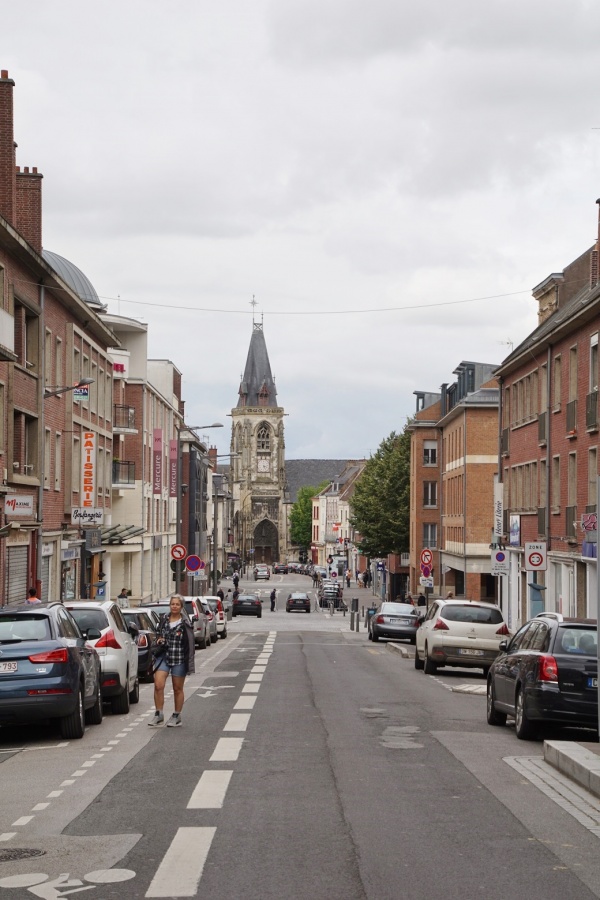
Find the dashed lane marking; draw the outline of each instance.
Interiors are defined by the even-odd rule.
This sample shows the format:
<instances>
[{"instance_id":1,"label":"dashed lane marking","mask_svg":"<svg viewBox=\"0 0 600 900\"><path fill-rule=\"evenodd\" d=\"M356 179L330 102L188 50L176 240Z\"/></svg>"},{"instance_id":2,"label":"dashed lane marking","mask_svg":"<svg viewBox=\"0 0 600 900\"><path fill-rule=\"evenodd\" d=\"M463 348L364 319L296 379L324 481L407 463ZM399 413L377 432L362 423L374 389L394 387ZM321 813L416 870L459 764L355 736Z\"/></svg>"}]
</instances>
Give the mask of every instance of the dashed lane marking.
<instances>
[{"instance_id":1,"label":"dashed lane marking","mask_svg":"<svg viewBox=\"0 0 600 900\"><path fill-rule=\"evenodd\" d=\"M250 684L245 684L242 688L242 693L258 693L261 684L255 683Z\"/></svg>"},{"instance_id":2,"label":"dashed lane marking","mask_svg":"<svg viewBox=\"0 0 600 900\"><path fill-rule=\"evenodd\" d=\"M152 898L195 897L210 847L216 831L216 827L183 827L178 830L153 879L145 896Z\"/></svg>"},{"instance_id":3,"label":"dashed lane marking","mask_svg":"<svg viewBox=\"0 0 600 900\"><path fill-rule=\"evenodd\" d=\"M238 732L246 731L250 720L250 714L240 713L232 713L229 718L223 730L229 732L231 731Z\"/></svg>"},{"instance_id":4,"label":"dashed lane marking","mask_svg":"<svg viewBox=\"0 0 600 900\"><path fill-rule=\"evenodd\" d=\"M233 770L205 770L198 782L187 805L187 809L218 809L222 808L226 792L233 774Z\"/></svg>"},{"instance_id":5,"label":"dashed lane marking","mask_svg":"<svg viewBox=\"0 0 600 900\"><path fill-rule=\"evenodd\" d=\"M209 762L231 761L237 761L243 744L243 738L220 738L217 743Z\"/></svg>"},{"instance_id":6,"label":"dashed lane marking","mask_svg":"<svg viewBox=\"0 0 600 900\"><path fill-rule=\"evenodd\" d=\"M247 679L247 683L255 682L259 683L262 682L263 678L263 674L261 673L250 673Z\"/></svg>"},{"instance_id":7,"label":"dashed lane marking","mask_svg":"<svg viewBox=\"0 0 600 900\"><path fill-rule=\"evenodd\" d=\"M237 701L234 707L234 710L252 710L256 702L257 696L240 696Z\"/></svg>"}]
</instances>

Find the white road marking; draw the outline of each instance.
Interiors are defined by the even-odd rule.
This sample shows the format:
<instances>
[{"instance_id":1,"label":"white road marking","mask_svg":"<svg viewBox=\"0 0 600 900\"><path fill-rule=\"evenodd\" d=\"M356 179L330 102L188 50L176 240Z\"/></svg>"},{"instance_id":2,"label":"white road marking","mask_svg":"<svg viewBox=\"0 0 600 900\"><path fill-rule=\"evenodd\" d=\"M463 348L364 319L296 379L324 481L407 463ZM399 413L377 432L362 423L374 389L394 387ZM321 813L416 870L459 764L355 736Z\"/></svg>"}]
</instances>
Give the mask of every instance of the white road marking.
<instances>
[{"instance_id":1,"label":"white road marking","mask_svg":"<svg viewBox=\"0 0 600 900\"><path fill-rule=\"evenodd\" d=\"M6 832L0 834L0 841L3 842L10 840L14 837L15 837L17 833L15 832Z\"/></svg>"},{"instance_id":2,"label":"white road marking","mask_svg":"<svg viewBox=\"0 0 600 900\"><path fill-rule=\"evenodd\" d=\"M56 798L62 795L63 791L59 790L57 790L50 792L47 796L48 799L51 799Z\"/></svg>"},{"instance_id":3,"label":"white road marking","mask_svg":"<svg viewBox=\"0 0 600 900\"><path fill-rule=\"evenodd\" d=\"M207 698L212 696L216 696L216 695L213 691L209 690L206 691L202 693L198 692L196 692L196 696L203 698Z\"/></svg>"},{"instance_id":4,"label":"white road marking","mask_svg":"<svg viewBox=\"0 0 600 900\"><path fill-rule=\"evenodd\" d=\"M228 721L224 727L223 731L233 731L238 732L247 730L248 725L250 718L250 714L240 713L232 713L230 716Z\"/></svg>"},{"instance_id":5,"label":"white road marking","mask_svg":"<svg viewBox=\"0 0 600 900\"><path fill-rule=\"evenodd\" d=\"M251 670L251 674L258 674L263 673L267 670L265 665L255 665Z\"/></svg>"},{"instance_id":6,"label":"white road marking","mask_svg":"<svg viewBox=\"0 0 600 900\"><path fill-rule=\"evenodd\" d=\"M242 693L258 693L259 687L260 689L260 684L245 684L242 688Z\"/></svg>"},{"instance_id":7,"label":"white road marking","mask_svg":"<svg viewBox=\"0 0 600 900\"><path fill-rule=\"evenodd\" d=\"M94 759L86 761L82 764L82 768L89 768L95 765L95 761Z\"/></svg>"},{"instance_id":8,"label":"white road marking","mask_svg":"<svg viewBox=\"0 0 600 900\"><path fill-rule=\"evenodd\" d=\"M234 705L234 710L249 710L253 709L256 702L257 698L256 696L246 696L248 697L241 696L237 701L235 707Z\"/></svg>"},{"instance_id":9,"label":"white road marking","mask_svg":"<svg viewBox=\"0 0 600 900\"><path fill-rule=\"evenodd\" d=\"M216 827L181 827L177 832L155 875L145 896L151 898L195 897L208 853L216 831Z\"/></svg>"},{"instance_id":10,"label":"white road marking","mask_svg":"<svg viewBox=\"0 0 600 900\"><path fill-rule=\"evenodd\" d=\"M124 732L119 732L121 733L117 733L116 736L118 738L123 738L127 736L128 735Z\"/></svg>"},{"instance_id":11,"label":"white road marking","mask_svg":"<svg viewBox=\"0 0 600 900\"><path fill-rule=\"evenodd\" d=\"M111 746L108 746L100 748L101 752L106 753L104 752L109 752L114 748Z\"/></svg>"},{"instance_id":12,"label":"white road marking","mask_svg":"<svg viewBox=\"0 0 600 900\"><path fill-rule=\"evenodd\" d=\"M121 742L118 740L112 740L107 743L110 745L117 745Z\"/></svg>"},{"instance_id":13,"label":"white road marking","mask_svg":"<svg viewBox=\"0 0 600 900\"><path fill-rule=\"evenodd\" d=\"M69 786L75 783L74 780L70 779L63 781L60 786L62 787Z\"/></svg>"},{"instance_id":14,"label":"white road marking","mask_svg":"<svg viewBox=\"0 0 600 900\"><path fill-rule=\"evenodd\" d=\"M262 682L263 678L263 674L258 674L250 673L247 679L247 683L250 682Z\"/></svg>"},{"instance_id":15,"label":"white road marking","mask_svg":"<svg viewBox=\"0 0 600 900\"><path fill-rule=\"evenodd\" d=\"M81 770L76 770L72 775L73 778L78 777L85 776L83 775L87 774L87 770L85 769L79 769Z\"/></svg>"},{"instance_id":16,"label":"white road marking","mask_svg":"<svg viewBox=\"0 0 600 900\"><path fill-rule=\"evenodd\" d=\"M44 802L43 803L39 803L34 806L31 811L33 812L37 812L45 810L51 804Z\"/></svg>"},{"instance_id":17,"label":"white road marking","mask_svg":"<svg viewBox=\"0 0 600 900\"><path fill-rule=\"evenodd\" d=\"M104 754L102 753L96 753L98 754L93 754L92 759L102 759Z\"/></svg>"},{"instance_id":18,"label":"white road marking","mask_svg":"<svg viewBox=\"0 0 600 900\"><path fill-rule=\"evenodd\" d=\"M217 742L215 749L209 761L213 762L226 761L236 761L242 748L244 738L220 738Z\"/></svg>"},{"instance_id":19,"label":"white road marking","mask_svg":"<svg viewBox=\"0 0 600 900\"><path fill-rule=\"evenodd\" d=\"M20 827L26 825L34 818L33 814L28 816L23 816L18 819L12 823L12 827Z\"/></svg>"},{"instance_id":20,"label":"white road marking","mask_svg":"<svg viewBox=\"0 0 600 900\"><path fill-rule=\"evenodd\" d=\"M231 770L205 770L202 775L187 805L187 809L217 809L222 808L225 796L233 771Z\"/></svg>"}]
</instances>

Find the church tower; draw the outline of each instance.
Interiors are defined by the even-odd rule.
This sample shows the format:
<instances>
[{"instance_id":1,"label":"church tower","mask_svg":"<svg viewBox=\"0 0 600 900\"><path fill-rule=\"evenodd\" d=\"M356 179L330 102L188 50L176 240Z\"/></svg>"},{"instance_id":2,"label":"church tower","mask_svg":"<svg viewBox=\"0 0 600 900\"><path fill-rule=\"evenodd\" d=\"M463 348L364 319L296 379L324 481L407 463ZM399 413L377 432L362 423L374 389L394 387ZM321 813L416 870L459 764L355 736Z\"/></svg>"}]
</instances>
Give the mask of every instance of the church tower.
<instances>
[{"instance_id":1,"label":"church tower","mask_svg":"<svg viewBox=\"0 0 600 900\"><path fill-rule=\"evenodd\" d=\"M287 511L285 503L285 472L284 409L278 405L275 383L271 370L262 323L253 322L253 330L237 404L232 410L231 462L232 490L234 501L234 544L244 563L251 565L262 562L271 565L287 550Z\"/></svg>"}]
</instances>

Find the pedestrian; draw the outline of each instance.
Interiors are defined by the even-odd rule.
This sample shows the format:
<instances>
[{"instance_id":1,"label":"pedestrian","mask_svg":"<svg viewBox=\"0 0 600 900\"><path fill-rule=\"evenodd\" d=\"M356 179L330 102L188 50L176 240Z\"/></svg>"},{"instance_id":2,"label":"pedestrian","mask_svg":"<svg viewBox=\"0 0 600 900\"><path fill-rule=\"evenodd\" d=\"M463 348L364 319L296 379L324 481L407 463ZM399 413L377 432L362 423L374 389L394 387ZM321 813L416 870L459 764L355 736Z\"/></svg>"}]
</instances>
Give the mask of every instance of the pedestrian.
<instances>
[{"instance_id":1,"label":"pedestrian","mask_svg":"<svg viewBox=\"0 0 600 900\"><path fill-rule=\"evenodd\" d=\"M168 727L181 727L181 713L184 702L184 684L186 676L195 672L194 654L195 650L194 631L184 606L183 598L178 594L174 594L169 602L170 611L161 615L157 629L157 637L155 657L156 661L154 672L154 693L155 713L147 725L154 726L162 725L164 721L164 693L167 676L171 675L174 698L174 712L167 723Z\"/></svg>"},{"instance_id":2,"label":"pedestrian","mask_svg":"<svg viewBox=\"0 0 600 900\"><path fill-rule=\"evenodd\" d=\"M221 601L222 603L225 598L224 592L223 591L221 587L219 587L219 588L217 591L217 595Z\"/></svg>"},{"instance_id":3,"label":"pedestrian","mask_svg":"<svg viewBox=\"0 0 600 900\"><path fill-rule=\"evenodd\" d=\"M318 585L319 576L317 571L313 571L312 578L312 582L314 588Z\"/></svg>"},{"instance_id":4,"label":"pedestrian","mask_svg":"<svg viewBox=\"0 0 600 900\"><path fill-rule=\"evenodd\" d=\"M348 588L350 587L351 583L351 573L349 569L348 569L345 576L346 578L346 583Z\"/></svg>"},{"instance_id":5,"label":"pedestrian","mask_svg":"<svg viewBox=\"0 0 600 900\"><path fill-rule=\"evenodd\" d=\"M359 572L357 575L357 581L358 587L362 589L364 585L364 578L363 574Z\"/></svg>"},{"instance_id":6,"label":"pedestrian","mask_svg":"<svg viewBox=\"0 0 600 900\"><path fill-rule=\"evenodd\" d=\"M454 597L454 592L452 591L448 591L446 595L446 599L453 599Z\"/></svg>"},{"instance_id":7,"label":"pedestrian","mask_svg":"<svg viewBox=\"0 0 600 900\"><path fill-rule=\"evenodd\" d=\"M127 607L129 603L129 591L124 587L123 587L120 594L117 597L117 602L120 607Z\"/></svg>"},{"instance_id":8,"label":"pedestrian","mask_svg":"<svg viewBox=\"0 0 600 900\"><path fill-rule=\"evenodd\" d=\"M42 601L37 597L37 593L34 587L28 590L28 596L25 602L27 606L28 605L36 605L41 604Z\"/></svg>"},{"instance_id":9,"label":"pedestrian","mask_svg":"<svg viewBox=\"0 0 600 900\"><path fill-rule=\"evenodd\" d=\"M427 605L426 597L421 593L418 597L417 602L417 606L419 607L423 607Z\"/></svg>"},{"instance_id":10,"label":"pedestrian","mask_svg":"<svg viewBox=\"0 0 600 900\"><path fill-rule=\"evenodd\" d=\"M235 603L237 600L239 596L239 591L236 586L236 588L233 592L232 597L232 601ZM230 592L231 591L228 591L228 595Z\"/></svg>"},{"instance_id":11,"label":"pedestrian","mask_svg":"<svg viewBox=\"0 0 600 900\"><path fill-rule=\"evenodd\" d=\"M275 611L276 598L277 594L276 590L274 587L270 595L270 602L271 606L270 607L271 611Z\"/></svg>"},{"instance_id":12,"label":"pedestrian","mask_svg":"<svg viewBox=\"0 0 600 900\"><path fill-rule=\"evenodd\" d=\"M239 577L236 571L233 576L233 582L235 589L237 589L239 584Z\"/></svg>"},{"instance_id":13,"label":"pedestrian","mask_svg":"<svg viewBox=\"0 0 600 900\"><path fill-rule=\"evenodd\" d=\"M358 567L355 571L355 577L358 583L359 570Z\"/></svg>"},{"instance_id":14,"label":"pedestrian","mask_svg":"<svg viewBox=\"0 0 600 900\"><path fill-rule=\"evenodd\" d=\"M414 600L411 593L409 591L406 596L406 600L405 601L406 603L414 606Z\"/></svg>"}]
</instances>

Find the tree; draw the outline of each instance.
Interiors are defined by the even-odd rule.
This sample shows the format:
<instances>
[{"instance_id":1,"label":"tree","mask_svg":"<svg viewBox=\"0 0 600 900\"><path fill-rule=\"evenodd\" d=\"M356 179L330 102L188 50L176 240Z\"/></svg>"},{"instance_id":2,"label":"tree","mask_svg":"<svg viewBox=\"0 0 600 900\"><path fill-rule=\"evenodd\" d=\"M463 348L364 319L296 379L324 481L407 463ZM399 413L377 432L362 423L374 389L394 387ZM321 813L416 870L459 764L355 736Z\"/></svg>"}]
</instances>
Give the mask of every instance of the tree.
<instances>
[{"instance_id":1,"label":"tree","mask_svg":"<svg viewBox=\"0 0 600 900\"><path fill-rule=\"evenodd\" d=\"M318 486L307 486L303 487L298 490L297 499L293 505L290 514L290 537L293 544L303 548L310 547L312 540L312 498L328 485L329 481L325 480Z\"/></svg>"},{"instance_id":2,"label":"tree","mask_svg":"<svg viewBox=\"0 0 600 900\"><path fill-rule=\"evenodd\" d=\"M362 553L370 557L381 557L391 553L409 552L410 486L410 432L406 427L400 435L393 432L383 440L375 454L368 460L356 485L350 503L352 517L351 522L361 536L359 547Z\"/></svg>"}]
</instances>

